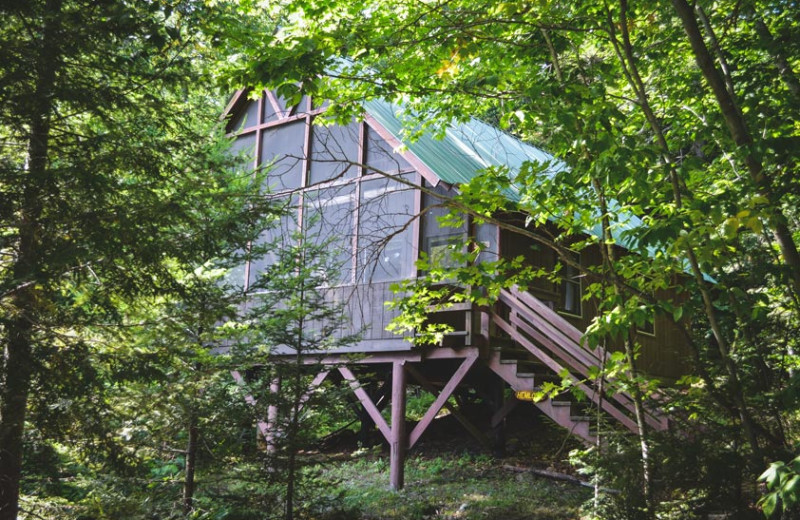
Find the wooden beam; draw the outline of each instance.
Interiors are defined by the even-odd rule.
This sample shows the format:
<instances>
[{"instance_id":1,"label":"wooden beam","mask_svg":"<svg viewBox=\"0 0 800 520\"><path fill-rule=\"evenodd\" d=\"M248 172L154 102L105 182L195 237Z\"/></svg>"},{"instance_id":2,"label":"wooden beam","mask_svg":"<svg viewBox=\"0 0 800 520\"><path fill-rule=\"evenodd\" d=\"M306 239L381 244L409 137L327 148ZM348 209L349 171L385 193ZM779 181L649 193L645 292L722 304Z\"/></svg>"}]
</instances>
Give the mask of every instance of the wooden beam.
<instances>
[{"instance_id":1,"label":"wooden beam","mask_svg":"<svg viewBox=\"0 0 800 520\"><path fill-rule=\"evenodd\" d=\"M501 423L518 405L520 401L514 398L505 401L501 407L494 413L491 419L491 424L492 428L497 428Z\"/></svg>"},{"instance_id":2,"label":"wooden beam","mask_svg":"<svg viewBox=\"0 0 800 520\"><path fill-rule=\"evenodd\" d=\"M478 442L487 450L491 450L491 444L485 435L475 426L455 407L451 405L445 400L443 407L447 409ZM409 372L420 384L425 390L436 396L438 393L434 386L417 371L413 367L409 366L407 368Z\"/></svg>"},{"instance_id":3,"label":"wooden beam","mask_svg":"<svg viewBox=\"0 0 800 520\"><path fill-rule=\"evenodd\" d=\"M265 437L267 453L273 454L276 450L275 443L275 439L278 433L278 407L275 401L275 397L280 392L281 378L276 376L270 383L270 393L272 397L268 406L267 412L266 433Z\"/></svg>"},{"instance_id":4,"label":"wooden beam","mask_svg":"<svg viewBox=\"0 0 800 520\"><path fill-rule=\"evenodd\" d=\"M406 373L404 368L405 362L394 362L392 372L391 432L390 447L390 489L399 490L404 487L404 465L407 439L405 435L406 389Z\"/></svg>"},{"instance_id":5,"label":"wooden beam","mask_svg":"<svg viewBox=\"0 0 800 520\"><path fill-rule=\"evenodd\" d=\"M342 366L337 368L341 374L349 383L355 394L363 406L385 438L387 442L391 442L391 435L390 428L370 397L362 387L349 368Z\"/></svg>"},{"instance_id":6,"label":"wooden beam","mask_svg":"<svg viewBox=\"0 0 800 520\"><path fill-rule=\"evenodd\" d=\"M409 437L409 449L413 447L431 423L457 387L475 363L478 357L472 357L464 360L428 409L422 418L413 429ZM408 369L412 376L420 382L424 386L427 381L424 384L421 374L409 365ZM426 389L434 395L436 395L435 390L431 385L430 390Z\"/></svg>"},{"instance_id":7,"label":"wooden beam","mask_svg":"<svg viewBox=\"0 0 800 520\"><path fill-rule=\"evenodd\" d=\"M257 421L257 428L259 432L264 438L266 440L269 442L269 435L268 426L267 422L261 421ZM245 388L245 382L243 378L239 372L235 370L231 370L231 375L239 387ZM257 402L251 394L245 394L245 400L250 406L255 406Z\"/></svg>"}]
</instances>

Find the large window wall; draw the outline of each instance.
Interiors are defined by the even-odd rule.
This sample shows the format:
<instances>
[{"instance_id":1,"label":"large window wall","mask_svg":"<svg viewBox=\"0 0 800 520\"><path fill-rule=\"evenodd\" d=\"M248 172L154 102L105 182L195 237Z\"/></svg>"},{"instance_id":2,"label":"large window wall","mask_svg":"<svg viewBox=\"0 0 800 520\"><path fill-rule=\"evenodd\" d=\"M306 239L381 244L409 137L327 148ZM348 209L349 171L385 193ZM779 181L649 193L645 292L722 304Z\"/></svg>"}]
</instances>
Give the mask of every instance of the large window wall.
<instances>
[{"instance_id":1,"label":"large window wall","mask_svg":"<svg viewBox=\"0 0 800 520\"><path fill-rule=\"evenodd\" d=\"M419 231L415 215L419 214L420 194L413 188L421 183L417 173L369 124L356 122L346 126L314 124L324 108L316 108L308 97L304 97L298 105L292 106L268 91L257 100L248 100L233 111L238 115L229 122L229 131L236 136L234 151L253 157L251 167L268 169L268 190L275 198L291 206L290 214L260 239L260 243L275 243L277 248L299 230L303 240L325 246L333 259L328 282L331 286L400 280L414 276ZM252 285L259 272L278 258L274 252L250 263L247 285Z\"/></svg>"}]
</instances>

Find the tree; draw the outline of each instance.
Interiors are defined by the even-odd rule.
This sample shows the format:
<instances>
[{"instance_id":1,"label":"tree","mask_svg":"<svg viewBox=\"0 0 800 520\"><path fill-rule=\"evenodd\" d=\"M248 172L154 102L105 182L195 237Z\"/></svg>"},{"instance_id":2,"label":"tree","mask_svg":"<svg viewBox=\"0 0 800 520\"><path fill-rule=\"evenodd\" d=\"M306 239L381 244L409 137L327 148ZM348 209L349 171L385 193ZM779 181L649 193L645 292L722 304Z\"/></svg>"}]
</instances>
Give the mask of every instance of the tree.
<instances>
[{"instance_id":1,"label":"tree","mask_svg":"<svg viewBox=\"0 0 800 520\"><path fill-rule=\"evenodd\" d=\"M800 262L797 255L798 225L797 86L798 26L791 1L694 3L677 0L666 6L613 1L594 5L560 2L540 4L459 0L435 3L373 1L366 4L296 0L282 5L280 31L257 35L258 45L243 43L246 67L235 69L250 85L281 85L285 92L300 89L337 101L336 111L344 118L358 113L361 100L377 97L401 102L409 121L409 139L421 128L441 131L447 122L477 115L547 149L569 166L545 176L545 165L528 163L511 179L506 171L489 171L464 187L452 206L485 220L503 210L525 212L534 224L556 223L561 233L551 237L524 226L517 231L556 251L564 260L593 240L567 241L597 227L605 255L603 270L586 272L602 313L590 331L593 341L628 334L655 312L670 316L682 330L693 354L693 369L684 382L696 405L710 411L705 427L728 425L723 435L732 442L734 455L748 459L748 479L760 472L768 458L785 458L796 440L787 436L796 411L797 379L791 377L800 322ZM641 450L643 480L648 483L647 435L643 430ZM511 181L519 188L519 202L500 196ZM633 349L628 349L628 363L635 372ZM508 271L497 280L508 284Z\"/></svg>"},{"instance_id":2,"label":"tree","mask_svg":"<svg viewBox=\"0 0 800 520\"><path fill-rule=\"evenodd\" d=\"M315 364L313 355L347 346L358 340L358 334L347 334L348 319L341 302L331 301L326 289L339 275L342 266L336 260L337 252L328 252L328 241L307 231L279 237L269 248L276 252L273 260L256 278L250 289L250 302L245 331L246 341L233 348L233 359L237 367L261 372L261 377L250 384L263 396L259 401L262 412L269 408L275 410L270 418L272 430L267 441L268 478L282 488L282 518L289 520L296 518L303 479L300 451L308 446L317 431L311 424L309 410L325 408L330 410L337 397L336 392L326 392L324 397L318 396L315 391L321 380L314 384L311 379L318 373L331 371L332 367Z\"/></svg>"},{"instance_id":3,"label":"tree","mask_svg":"<svg viewBox=\"0 0 800 520\"><path fill-rule=\"evenodd\" d=\"M180 287L174 281L175 265L191 265L198 260L241 249L260 232L258 222L267 213L259 192L261 179L234 167L225 150L229 144L211 124L220 108L202 89L210 83L198 60L213 56L201 33L208 12L198 2L128 2L65 0L2 3L0 104L2 146L0 187L2 191L0 249L0 339L3 355L0 359L0 519L17 518L24 429L31 410L46 410L30 396L48 396L60 378L77 384L68 391L91 392L84 377L69 378L72 363L94 374L94 351L85 333L89 325L117 323L124 302L136 296L164 294Z\"/></svg>"}]
</instances>

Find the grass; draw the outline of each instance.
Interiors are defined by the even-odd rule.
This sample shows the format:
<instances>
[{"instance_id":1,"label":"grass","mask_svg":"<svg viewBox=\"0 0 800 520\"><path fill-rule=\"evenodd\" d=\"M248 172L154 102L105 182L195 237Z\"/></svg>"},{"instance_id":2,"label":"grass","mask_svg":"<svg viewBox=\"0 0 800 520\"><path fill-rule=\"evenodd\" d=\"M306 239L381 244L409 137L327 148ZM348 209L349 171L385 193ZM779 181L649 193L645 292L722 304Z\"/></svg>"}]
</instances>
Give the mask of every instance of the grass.
<instances>
[{"instance_id":1,"label":"grass","mask_svg":"<svg viewBox=\"0 0 800 520\"><path fill-rule=\"evenodd\" d=\"M405 489L396 492L388 489L388 457L362 451L354 454L351 460L317 467L322 480L338 483L328 489L331 497L338 497L336 508L320 516L330 520L360 519L370 520L455 519L472 520L487 519L526 520L574 519L580 517L580 506L590 497L590 490L572 484L553 481L525 473L516 473L503 468L503 461L496 461L484 455L441 453L436 456L415 455L406 461Z\"/></svg>"}]
</instances>

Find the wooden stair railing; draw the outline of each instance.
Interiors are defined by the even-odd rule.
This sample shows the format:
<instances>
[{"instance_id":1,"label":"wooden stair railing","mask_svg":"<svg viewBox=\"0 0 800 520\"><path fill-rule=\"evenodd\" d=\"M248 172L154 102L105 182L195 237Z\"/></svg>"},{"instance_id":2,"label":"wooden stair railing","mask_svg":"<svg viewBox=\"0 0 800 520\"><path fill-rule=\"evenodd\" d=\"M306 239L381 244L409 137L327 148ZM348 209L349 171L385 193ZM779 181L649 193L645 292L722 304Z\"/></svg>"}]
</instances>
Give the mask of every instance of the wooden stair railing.
<instances>
[{"instance_id":1,"label":"wooden stair railing","mask_svg":"<svg viewBox=\"0 0 800 520\"><path fill-rule=\"evenodd\" d=\"M497 313L491 313L491 320L513 340L551 370L558 374L565 369L570 373L575 384L596 404L602 406L603 410L631 431L637 432L633 399L627 392L619 392L609 395L600 396L593 382L584 382L589 376L591 367L596 367L602 364L599 349L591 350L585 344L580 331L555 311L531 294L514 287L500 292L498 302L508 309L508 318L504 318ZM653 410L646 410L645 419L648 425L657 430L666 429L667 423L665 416Z\"/></svg>"}]
</instances>

